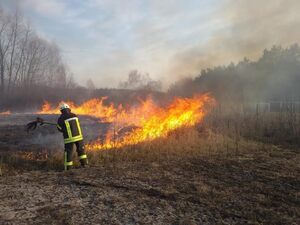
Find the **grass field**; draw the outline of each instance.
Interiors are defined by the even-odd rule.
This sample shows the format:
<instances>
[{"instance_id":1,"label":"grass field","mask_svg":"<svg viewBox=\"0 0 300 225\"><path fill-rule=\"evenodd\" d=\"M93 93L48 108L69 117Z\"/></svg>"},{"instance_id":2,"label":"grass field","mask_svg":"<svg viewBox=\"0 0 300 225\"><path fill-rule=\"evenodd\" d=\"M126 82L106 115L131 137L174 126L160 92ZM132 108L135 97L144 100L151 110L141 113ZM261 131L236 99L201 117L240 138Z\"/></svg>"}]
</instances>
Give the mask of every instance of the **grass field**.
<instances>
[{"instance_id":1,"label":"grass field","mask_svg":"<svg viewBox=\"0 0 300 225\"><path fill-rule=\"evenodd\" d=\"M211 114L203 123L192 128L183 128L175 131L166 138L123 148L103 151L88 151L90 168L62 172L63 167L62 150L59 146L51 150L39 145L16 145L12 147L1 144L0 208L0 221L4 224L300 224L300 181L299 177L300 171L299 139L297 138L299 127L298 114L291 125L293 130L289 130L289 117L285 115L220 115L216 112ZM1 127L1 139L7 138L7 142L21 136L21 130L14 126L7 133L7 127Z\"/></svg>"}]
</instances>

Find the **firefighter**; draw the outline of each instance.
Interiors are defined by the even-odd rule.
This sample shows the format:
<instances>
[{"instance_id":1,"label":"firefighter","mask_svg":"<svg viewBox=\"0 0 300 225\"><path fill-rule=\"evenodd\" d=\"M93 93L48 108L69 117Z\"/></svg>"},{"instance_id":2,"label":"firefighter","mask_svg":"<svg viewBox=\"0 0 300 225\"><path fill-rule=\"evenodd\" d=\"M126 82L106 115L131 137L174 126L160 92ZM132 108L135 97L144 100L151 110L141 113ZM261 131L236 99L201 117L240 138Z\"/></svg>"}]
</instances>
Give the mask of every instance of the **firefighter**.
<instances>
[{"instance_id":1,"label":"firefighter","mask_svg":"<svg viewBox=\"0 0 300 225\"><path fill-rule=\"evenodd\" d=\"M84 149L83 136L78 117L73 113L72 113L70 108L68 104L64 103L62 103L60 107L61 115L58 119L57 126L58 130L63 133L65 147L64 156L64 166L65 170L68 170L72 168L73 164L72 158L73 148L75 144L77 152L82 168L83 166L84 168L87 164L87 156Z\"/></svg>"}]
</instances>

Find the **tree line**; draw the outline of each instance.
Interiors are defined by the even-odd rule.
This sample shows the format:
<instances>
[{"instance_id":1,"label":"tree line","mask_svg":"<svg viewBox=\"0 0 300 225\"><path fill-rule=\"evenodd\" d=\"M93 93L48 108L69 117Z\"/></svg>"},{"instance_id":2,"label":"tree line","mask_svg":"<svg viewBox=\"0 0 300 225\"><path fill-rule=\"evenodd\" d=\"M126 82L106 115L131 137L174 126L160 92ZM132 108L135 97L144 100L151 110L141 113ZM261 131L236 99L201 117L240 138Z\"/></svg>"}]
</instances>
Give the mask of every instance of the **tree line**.
<instances>
[{"instance_id":1,"label":"tree line","mask_svg":"<svg viewBox=\"0 0 300 225\"><path fill-rule=\"evenodd\" d=\"M135 70L130 72L127 80L119 83L119 88L129 90L107 89L96 89L91 79L87 81L87 88L77 85L62 58L60 50L56 44L48 41L38 35L17 9L14 13L8 13L0 8L0 110L13 108L17 104L19 108L31 108L40 104L45 100L56 102L63 99L67 100L82 101L90 97L96 97L104 93L115 100L122 99L121 95L132 96L143 93L155 93L161 91L161 82L151 79L148 74L143 74ZM254 61L245 58L238 63L204 69L197 76L183 79L171 85L167 93L158 94L162 99L162 94L169 96L189 96L199 93L210 92L220 101L247 102L256 101L300 101L300 48L297 43L286 48L279 46L274 46L270 49L265 49L259 59Z\"/></svg>"},{"instance_id":2,"label":"tree line","mask_svg":"<svg viewBox=\"0 0 300 225\"><path fill-rule=\"evenodd\" d=\"M298 44L294 44L286 48L279 46L274 46L270 49L265 49L260 58L256 61L251 61L246 58L235 64L231 63L225 66L219 66L212 68L204 69L194 78L185 78L171 85L169 92L174 95L178 95L187 96L196 93L211 92L220 101L246 102L281 101L300 101L300 48Z\"/></svg>"},{"instance_id":3,"label":"tree line","mask_svg":"<svg viewBox=\"0 0 300 225\"><path fill-rule=\"evenodd\" d=\"M28 22L23 18L18 10L11 14L6 12L2 9L0 9L0 96L0 100L9 96L15 92L19 92L23 90L27 91L32 89L36 86L59 87L63 88L74 85L74 81L61 57L60 50L57 45L42 38L34 31Z\"/></svg>"}]
</instances>

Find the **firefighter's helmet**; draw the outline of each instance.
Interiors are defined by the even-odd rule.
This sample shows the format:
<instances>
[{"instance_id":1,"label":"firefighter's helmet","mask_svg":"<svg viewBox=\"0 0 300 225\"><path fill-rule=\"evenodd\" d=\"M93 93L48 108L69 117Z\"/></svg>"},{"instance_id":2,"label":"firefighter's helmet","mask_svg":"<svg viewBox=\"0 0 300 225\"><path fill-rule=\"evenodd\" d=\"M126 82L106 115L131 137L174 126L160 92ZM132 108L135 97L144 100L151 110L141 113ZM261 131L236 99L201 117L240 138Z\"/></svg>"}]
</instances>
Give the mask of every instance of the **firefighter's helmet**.
<instances>
[{"instance_id":1,"label":"firefighter's helmet","mask_svg":"<svg viewBox=\"0 0 300 225\"><path fill-rule=\"evenodd\" d=\"M60 109L61 111L65 109L70 109L69 105L65 103L63 103L60 105Z\"/></svg>"}]
</instances>

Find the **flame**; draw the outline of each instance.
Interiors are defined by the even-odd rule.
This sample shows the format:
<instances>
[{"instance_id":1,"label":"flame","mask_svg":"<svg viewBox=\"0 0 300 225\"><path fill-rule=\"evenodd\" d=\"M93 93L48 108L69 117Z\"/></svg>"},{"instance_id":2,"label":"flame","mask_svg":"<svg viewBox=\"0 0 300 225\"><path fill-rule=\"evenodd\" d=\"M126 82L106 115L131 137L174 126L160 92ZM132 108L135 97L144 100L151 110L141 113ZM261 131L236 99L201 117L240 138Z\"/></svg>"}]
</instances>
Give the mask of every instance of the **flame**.
<instances>
[{"instance_id":1,"label":"flame","mask_svg":"<svg viewBox=\"0 0 300 225\"><path fill-rule=\"evenodd\" d=\"M0 112L0 115L10 115L12 113L9 111L3 111L5 112Z\"/></svg>"},{"instance_id":2,"label":"flame","mask_svg":"<svg viewBox=\"0 0 300 225\"><path fill-rule=\"evenodd\" d=\"M116 113L116 110L112 104L108 106L104 106L103 101L107 98L105 97L96 99L98 98L91 99L87 101L80 105L77 105L72 102L68 101L66 102L70 107L75 114L82 115L87 115L99 118L102 121L109 122L113 122L113 118ZM60 102L57 106L53 107L49 102L45 102L38 114L56 114L60 113L59 105L64 102Z\"/></svg>"},{"instance_id":3,"label":"flame","mask_svg":"<svg viewBox=\"0 0 300 225\"><path fill-rule=\"evenodd\" d=\"M91 150L98 150L115 148L119 148L124 146L137 144L143 142L153 140L160 137L165 137L172 131L185 126L192 126L202 121L208 110L208 106L213 106L215 102L214 98L208 94L200 95L191 98L182 98L176 97L167 107L162 107L156 104L151 97L139 102L141 103L137 106L125 107L122 104L116 107L112 104L107 106L102 103L107 98L93 99L89 100L80 105L76 105L72 102L66 102L71 108L74 113L81 115L87 115L96 117L103 121L112 123L112 129L108 130L103 141L99 139L85 145L86 149ZM59 113L59 106L53 107L46 101L39 114L55 114Z\"/></svg>"},{"instance_id":4,"label":"flame","mask_svg":"<svg viewBox=\"0 0 300 225\"><path fill-rule=\"evenodd\" d=\"M150 141L160 137L165 137L172 131L184 126L187 127L192 126L202 121L208 110L206 106L211 106L215 104L215 100L210 95L206 94L207 95L197 96L193 98L175 98L171 104L164 108L158 106L150 99L149 99L142 103L140 107L133 109L128 112L122 111L120 115L115 122L115 124L134 124L130 132L128 132L123 136L119 137L119 131L122 129L114 129L107 134L106 138L102 143L100 140L87 144L86 149L95 150L118 148L128 145L132 145L147 141Z\"/></svg>"}]
</instances>

